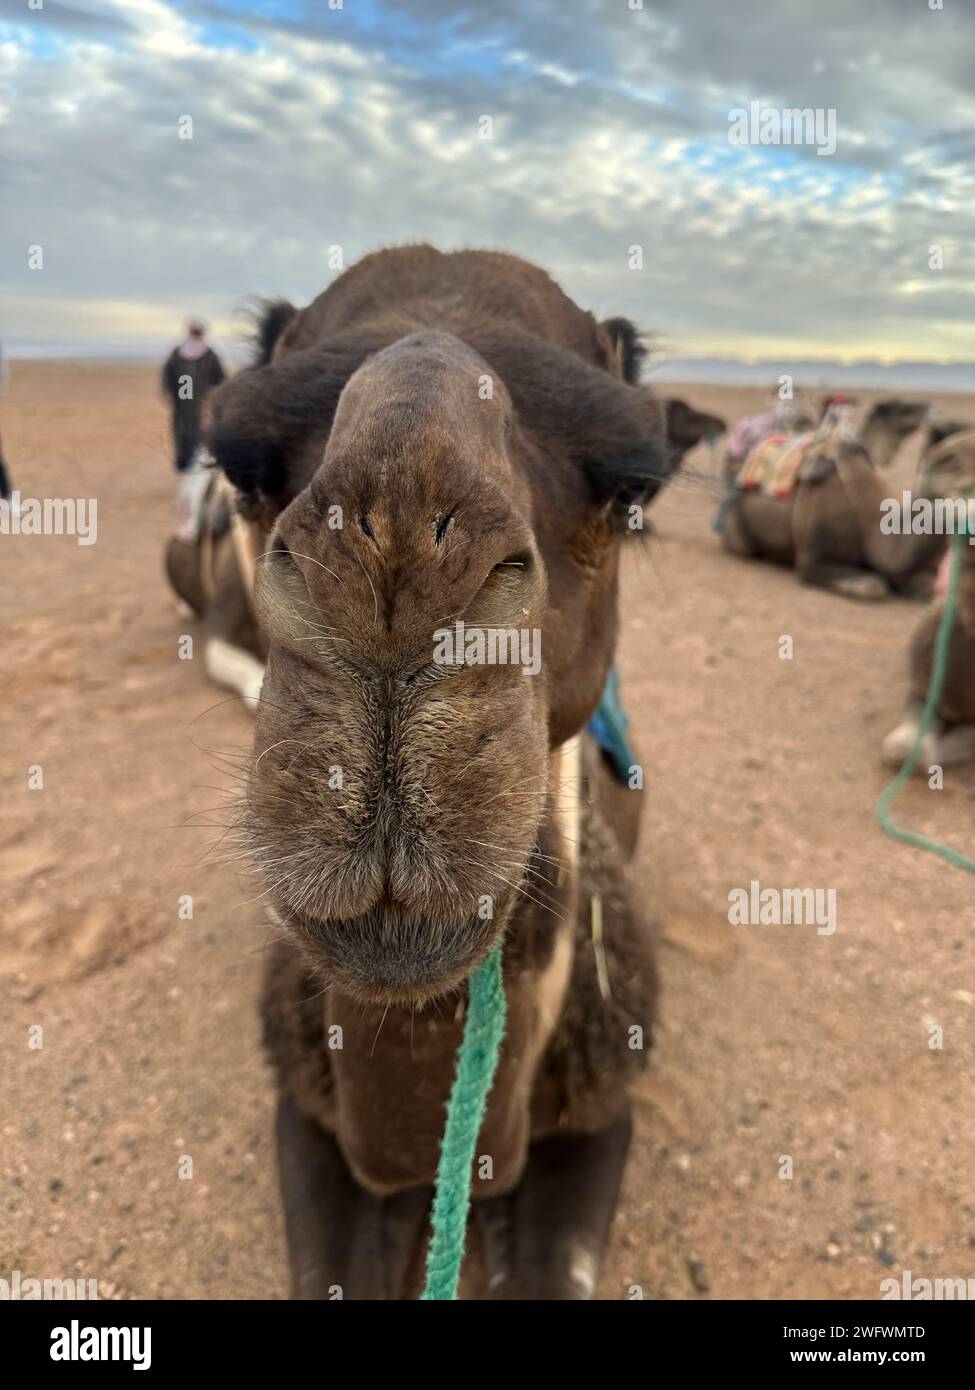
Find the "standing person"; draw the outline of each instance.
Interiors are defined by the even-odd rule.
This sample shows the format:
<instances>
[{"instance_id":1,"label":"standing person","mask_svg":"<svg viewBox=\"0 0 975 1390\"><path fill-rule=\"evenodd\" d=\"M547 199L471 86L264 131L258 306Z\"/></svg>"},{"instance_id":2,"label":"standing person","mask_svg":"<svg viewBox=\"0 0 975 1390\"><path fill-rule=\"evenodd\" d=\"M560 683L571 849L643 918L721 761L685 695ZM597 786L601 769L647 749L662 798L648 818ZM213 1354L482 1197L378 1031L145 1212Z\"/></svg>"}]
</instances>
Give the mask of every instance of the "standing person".
<instances>
[{"instance_id":1,"label":"standing person","mask_svg":"<svg viewBox=\"0 0 975 1390\"><path fill-rule=\"evenodd\" d=\"M2 442L0 440L0 499L10 503L12 499L12 492L10 480L3 455ZM2 395L7 379L7 370L1 344L0 346L0 395Z\"/></svg>"},{"instance_id":2,"label":"standing person","mask_svg":"<svg viewBox=\"0 0 975 1390\"><path fill-rule=\"evenodd\" d=\"M208 393L226 378L219 358L206 341L206 328L202 321L192 318L186 325L187 337L168 357L162 369L162 392L172 403L172 422L176 469L182 473L189 468L200 439L204 406Z\"/></svg>"}]
</instances>

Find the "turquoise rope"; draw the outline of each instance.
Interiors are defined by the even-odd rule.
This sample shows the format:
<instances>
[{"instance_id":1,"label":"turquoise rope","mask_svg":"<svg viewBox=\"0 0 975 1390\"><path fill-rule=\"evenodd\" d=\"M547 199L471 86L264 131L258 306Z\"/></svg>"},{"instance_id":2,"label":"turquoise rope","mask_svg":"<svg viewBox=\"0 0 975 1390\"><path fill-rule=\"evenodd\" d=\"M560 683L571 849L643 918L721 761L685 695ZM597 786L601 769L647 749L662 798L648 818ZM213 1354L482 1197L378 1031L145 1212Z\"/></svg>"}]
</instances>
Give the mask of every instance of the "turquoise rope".
<instances>
[{"instance_id":1,"label":"turquoise rope","mask_svg":"<svg viewBox=\"0 0 975 1390\"><path fill-rule=\"evenodd\" d=\"M422 1300L456 1300L465 1243L471 1195L475 1149L497 1065L505 1026L506 1007L501 966L502 950L500 943L470 978L468 1008L462 1044L459 1049L438 1166L432 1215L432 1233L427 1253L426 1282Z\"/></svg>"},{"instance_id":2,"label":"turquoise rope","mask_svg":"<svg viewBox=\"0 0 975 1390\"><path fill-rule=\"evenodd\" d=\"M501 964L503 951L499 944L471 977L465 1030L458 1055L438 1164L432 1213L432 1232L427 1252L426 1281L422 1300L456 1300L470 1208L475 1148L499 1060L500 1045L504 1034L506 1008ZM598 710L588 726L613 761L618 776L625 782L634 760L626 738L627 718L619 702L619 679L614 669L610 671Z\"/></svg>"},{"instance_id":3,"label":"turquoise rope","mask_svg":"<svg viewBox=\"0 0 975 1390\"><path fill-rule=\"evenodd\" d=\"M892 820L889 808L895 797L914 773L924 739L928 733L940 699L948 664L949 643L957 608L961 577L962 549L968 538L963 527L955 535L948 589L944 610L936 638L932 674L924 708L913 746L896 776L880 797L877 806L877 816L884 831L896 840L935 854L955 866L975 874L975 860L953 848L915 832L898 827Z\"/></svg>"}]
</instances>

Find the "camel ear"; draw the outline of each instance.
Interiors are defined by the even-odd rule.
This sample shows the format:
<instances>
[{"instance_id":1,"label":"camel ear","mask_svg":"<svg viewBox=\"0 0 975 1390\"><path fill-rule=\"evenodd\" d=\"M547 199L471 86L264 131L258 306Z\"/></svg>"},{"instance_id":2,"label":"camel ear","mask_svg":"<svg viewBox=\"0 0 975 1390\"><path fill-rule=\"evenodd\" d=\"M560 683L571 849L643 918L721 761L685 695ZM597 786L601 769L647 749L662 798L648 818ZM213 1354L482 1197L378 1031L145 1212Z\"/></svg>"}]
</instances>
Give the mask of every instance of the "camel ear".
<instances>
[{"instance_id":1,"label":"camel ear","mask_svg":"<svg viewBox=\"0 0 975 1390\"><path fill-rule=\"evenodd\" d=\"M628 384L583 360L576 353L514 328L472 335L468 340L501 377L514 403L520 427L548 445L557 444L584 473L593 500L625 518L625 508L635 502L647 504L678 469L680 461L666 441L662 408L649 389Z\"/></svg>"},{"instance_id":2,"label":"camel ear","mask_svg":"<svg viewBox=\"0 0 975 1390\"><path fill-rule=\"evenodd\" d=\"M246 370L220 387L211 398L210 424L208 430L208 447L215 461L238 492L246 495L261 489L270 497L279 493L282 487L277 431L265 386L267 368Z\"/></svg>"},{"instance_id":3,"label":"camel ear","mask_svg":"<svg viewBox=\"0 0 975 1390\"><path fill-rule=\"evenodd\" d=\"M288 353L267 364L245 370L214 392L208 444L216 462L241 496L245 512L277 514L309 483L322 456L340 395L349 378L376 345L358 337L332 340L308 350Z\"/></svg>"},{"instance_id":4,"label":"camel ear","mask_svg":"<svg viewBox=\"0 0 975 1390\"><path fill-rule=\"evenodd\" d=\"M298 315L299 311L290 302L283 300L261 300L257 303L254 315L254 366L264 366L270 363L276 349L286 330Z\"/></svg>"},{"instance_id":5,"label":"camel ear","mask_svg":"<svg viewBox=\"0 0 975 1390\"><path fill-rule=\"evenodd\" d=\"M697 410L678 398L667 398L664 402L666 414L666 429L668 442L681 456L708 435L717 435L726 432L725 422L719 418Z\"/></svg>"}]
</instances>

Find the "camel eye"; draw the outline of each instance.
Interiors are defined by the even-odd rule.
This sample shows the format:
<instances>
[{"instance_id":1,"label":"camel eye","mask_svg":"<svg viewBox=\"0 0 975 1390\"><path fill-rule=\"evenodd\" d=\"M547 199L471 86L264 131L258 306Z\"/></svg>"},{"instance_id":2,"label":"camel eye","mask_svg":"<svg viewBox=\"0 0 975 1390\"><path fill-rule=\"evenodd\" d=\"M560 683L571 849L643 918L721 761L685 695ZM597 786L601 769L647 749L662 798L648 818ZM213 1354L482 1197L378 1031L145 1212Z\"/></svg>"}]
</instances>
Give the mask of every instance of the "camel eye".
<instances>
[{"instance_id":1,"label":"camel eye","mask_svg":"<svg viewBox=\"0 0 975 1390\"><path fill-rule=\"evenodd\" d=\"M494 572L502 572L512 569L519 569L525 571L530 570L532 566L532 556L527 552L520 552L510 556L505 561L497 563L494 567Z\"/></svg>"}]
</instances>

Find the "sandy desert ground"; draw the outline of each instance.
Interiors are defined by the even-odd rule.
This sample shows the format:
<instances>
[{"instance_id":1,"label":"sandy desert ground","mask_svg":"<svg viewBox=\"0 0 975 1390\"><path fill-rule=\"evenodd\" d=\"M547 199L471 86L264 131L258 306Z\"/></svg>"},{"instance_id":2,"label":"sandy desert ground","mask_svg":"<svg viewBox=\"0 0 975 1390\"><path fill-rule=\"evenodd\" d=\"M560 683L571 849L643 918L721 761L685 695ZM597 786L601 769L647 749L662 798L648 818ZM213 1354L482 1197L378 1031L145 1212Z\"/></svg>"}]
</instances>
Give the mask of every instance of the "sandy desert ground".
<instances>
[{"instance_id":1,"label":"sandy desert ground","mask_svg":"<svg viewBox=\"0 0 975 1390\"><path fill-rule=\"evenodd\" d=\"M714 490L691 481L672 489L655 511L657 535L626 559L621 665L624 695L650 775L639 871L664 926L662 1022L650 1070L637 1095L637 1136L600 1295L620 1299L637 1283L649 1298L878 1298L884 1277L975 1277L975 918L970 877L881 835L873 808L886 779L877 749L899 715L906 641L921 610L905 601L866 607L799 586L790 573L726 557L709 530ZM246 747L250 721L241 706L206 684L201 659L178 660L180 634L199 632L176 614L160 569L173 495L164 416L149 367L15 362L0 425L15 484L25 495L98 498L98 544L82 548L70 537L0 537L3 604L0 926L0 1274L97 1278L103 1297L279 1298L288 1287L271 1143L271 1088L259 1047L256 1001L266 927L249 875L212 854L230 783L217 755ZM838 929L728 926L728 890L750 883L837 889ZM920 781L897 804L900 821L971 849L975 841L975 769L950 773L941 792ZM688 386L686 398L731 420L760 405L760 392ZM975 399L943 399L951 413L975 421ZM929 1049L929 1025L944 1027L944 1050ZM779 659L780 635L794 637L795 659ZM193 1157L193 1180L178 1179L179 1156ZM43 790L29 790L28 767L43 767ZM792 1155L794 1179L779 1179L779 1156ZM184 894L193 895L193 920L177 915ZM894 474L911 478L913 447ZM43 1027L43 1049L27 1046L35 1026ZM692 460L706 477L710 463L703 450Z\"/></svg>"}]
</instances>

